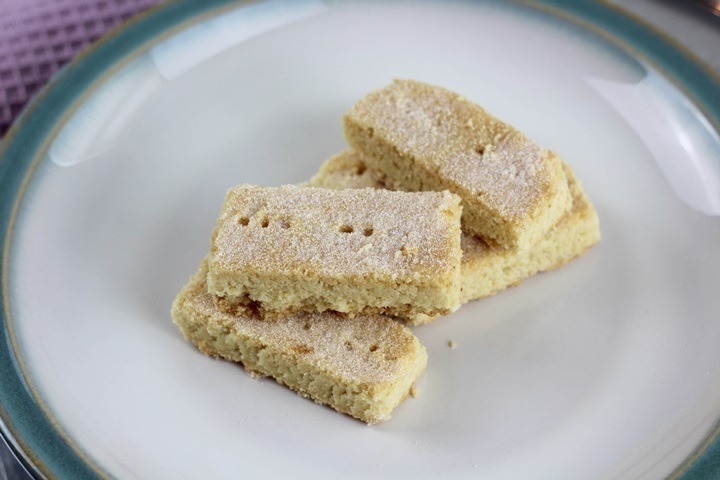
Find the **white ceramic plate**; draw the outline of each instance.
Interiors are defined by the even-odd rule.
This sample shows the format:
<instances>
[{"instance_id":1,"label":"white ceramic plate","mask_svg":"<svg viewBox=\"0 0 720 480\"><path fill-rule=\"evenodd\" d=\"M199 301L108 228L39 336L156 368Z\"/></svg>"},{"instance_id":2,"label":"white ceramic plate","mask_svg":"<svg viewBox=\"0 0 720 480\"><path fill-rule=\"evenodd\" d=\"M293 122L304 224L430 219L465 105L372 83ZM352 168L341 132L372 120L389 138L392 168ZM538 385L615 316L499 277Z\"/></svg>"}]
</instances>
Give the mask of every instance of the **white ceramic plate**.
<instances>
[{"instance_id":1,"label":"white ceramic plate","mask_svg":"<svg viewBox=\"0 0 720 480\"><path fill-rule=\"evenodd\" d=\"M2 162L4 345L0 358L4 431L38 475L67 478L326 478L653 479L690 473L695 479L720 474L701 462L717 460L717 444L707 452L720 417L720 113L716 80L671 45L607 6L558 1L527 4L520 2L331 3L275 1L249 5L223 1L174 3L142 18L66 70L25 115L5 142ZM237 183L276 185L307 180L327 157L345 148L340 119L353 102L396 77L415 78L459 91L561 155L574 169L599 212L603 240L583 257L415 331L429 352L429 367L419 383L419 398L406 400L387 423L371 427L308 401L269 380L253 380L236 365L206 358L183 339L168 317L172 299L202 259L225 190Z\"/></svg>"}]
</instances>

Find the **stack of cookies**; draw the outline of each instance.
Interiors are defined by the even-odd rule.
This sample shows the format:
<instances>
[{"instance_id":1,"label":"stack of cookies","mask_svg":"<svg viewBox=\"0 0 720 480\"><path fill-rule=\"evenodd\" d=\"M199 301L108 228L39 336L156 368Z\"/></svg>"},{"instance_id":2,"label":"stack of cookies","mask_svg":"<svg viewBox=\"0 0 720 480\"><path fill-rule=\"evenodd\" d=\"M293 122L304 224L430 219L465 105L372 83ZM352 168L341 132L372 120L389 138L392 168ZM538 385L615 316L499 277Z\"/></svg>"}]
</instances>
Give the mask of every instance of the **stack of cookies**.
<instances>
[{"instance_id":1,"label":"stack of cookies","mask_svg":"<svg viewBox=\"0 0 720 480\"><path fill-rule=\"evenodd\" d=\"M463 303L495 293L536 273L558 267L592 247L600 238L597 215L570 168L551 152L537 146L520 133L457 94L415 81L400 80L363 98L344 117L345 134L351 148L328 160L307 185L274 187L239 186L229 190L212 236L210 253L173 304L172 318L182 331L203 353L242 363L250 374L271 377L302 395L371 424L385 420L410 391L428 362L425 350L405 324L420 325L456 310Z\"/></svg>"}]
</instances>

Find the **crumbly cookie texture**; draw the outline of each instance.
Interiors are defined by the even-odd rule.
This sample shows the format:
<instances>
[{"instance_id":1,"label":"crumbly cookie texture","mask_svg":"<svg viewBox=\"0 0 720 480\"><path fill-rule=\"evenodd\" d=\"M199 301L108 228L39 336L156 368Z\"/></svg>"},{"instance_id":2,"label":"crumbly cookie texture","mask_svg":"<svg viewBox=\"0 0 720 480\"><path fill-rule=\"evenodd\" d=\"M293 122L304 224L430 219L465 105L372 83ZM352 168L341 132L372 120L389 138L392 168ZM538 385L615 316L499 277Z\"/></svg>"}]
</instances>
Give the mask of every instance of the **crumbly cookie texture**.
<instances>
[{"instance_id":1,"label":"crumbly cookie texture","mask_svg":"<svg viewBox=\"0 0 720 480\"><path fill-rule=\"evenodd\" d=\"M492 240L504 247L522 250L530 248L561 219L571 206L571 196L561 162L555 154L539 147L520 132L489 114L476 104L448 90L412 80L395 80L392 84L361 99L343 118L345 135L351 147L361 155L368 165L382 172L396 188L408 191L449 190L461 196L463 204L463 229L471 234Z\"/></svg>"},{"instance_id":2,"label":"crumbly cookie texture","mask_svg":"<svg viewBox=\"0 0 720 480\"><path fill-rule=\"evenodd\" d=\"M173 304L171 313L173 320L185 337L207 355L241 363L251 375L271 377L303 396L371 424L387 420L396 406L400 404L410 392L414 383L426 368L427 356L424 348L408 328L384 316L376 315L345 318L335 313L298 313L274 320L264 319L248 308L233 316L219 310L207 290L207 265L204 260L199 270L182 290Z\"/></svg>"},{"instance_id":3,"label":"crumbly cookie texture","mask_svg":"<svg viewBox=\"0 0 720 480\"><path fill-rule=\"evenodd\" d=\"M335 311L352 314L383 313L391 315L443 315L460 307L460 199L447 191L413 193L371 189L337 190L296 186L264 187L241 185L228 191L211 243L208 280L208 291L217 296L219 307L229 311L236 305L252 304L268 313L283 314L298 311Z\"/></svg>"},{"instance_id":4,"label":"crumbly cookie texture","mask_svg":"<svg viewBox=\"0 0 720 480\"><path fill-rule=\"evenodd\" d=\"M474 236L463 233L461 240L462 251L461 274L462 303L493 294L510 286L516 285L526 278L540 272L557 268L583 253L600 240L599 221L595 210L569 166L563 164L572 198L571 210L531 248L525 251L508 250ZM392 188L390 181L382 172L368 166L357 152L347 150L327 160L312 179L311 184L318 187L347 189L352 188ZM425 315L413 315L400 318L412 325L429 323L436 317Z\"/></svg>"}]
</instances>

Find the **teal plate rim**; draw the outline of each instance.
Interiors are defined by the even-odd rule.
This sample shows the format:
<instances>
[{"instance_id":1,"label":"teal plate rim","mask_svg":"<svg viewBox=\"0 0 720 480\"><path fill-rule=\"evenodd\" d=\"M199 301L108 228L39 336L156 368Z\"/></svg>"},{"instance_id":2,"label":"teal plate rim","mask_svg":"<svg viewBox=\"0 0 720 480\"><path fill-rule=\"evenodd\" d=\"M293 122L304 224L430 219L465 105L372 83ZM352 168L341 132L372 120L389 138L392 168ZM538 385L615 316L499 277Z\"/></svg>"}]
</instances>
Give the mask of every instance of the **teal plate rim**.
<instances>
[{"instance_id":1,"label":"teal plate rim","mask_svg":"<svg viewBox=\"0 0 720 480\"><path fill-rule=\"evenodd\" d=\"M105 37L63 69L30 103L0 145L0 236L2 240L0 290L3 306L0 312L0 418L0 433L27 470L37 478L86 479L106 478L111 476L88 458L62 431L26 378L21 358L15 355L8 290L9 278L9 255L13 229L23 195L36 167L58 127L92 88L154 40L168 36L193 22L228 8L257 2L245 0L178 0L160 5L145 12ZM546 12L596 33L634 56L642 58L664 74L686 95L705 116L716 131L720 132L720 78L682 46L666 35L630 14L600 0L511 0L516 4ZM710 480L720 478L720 417L703 440L668 479Z\"/></svg>"}]
</instances>

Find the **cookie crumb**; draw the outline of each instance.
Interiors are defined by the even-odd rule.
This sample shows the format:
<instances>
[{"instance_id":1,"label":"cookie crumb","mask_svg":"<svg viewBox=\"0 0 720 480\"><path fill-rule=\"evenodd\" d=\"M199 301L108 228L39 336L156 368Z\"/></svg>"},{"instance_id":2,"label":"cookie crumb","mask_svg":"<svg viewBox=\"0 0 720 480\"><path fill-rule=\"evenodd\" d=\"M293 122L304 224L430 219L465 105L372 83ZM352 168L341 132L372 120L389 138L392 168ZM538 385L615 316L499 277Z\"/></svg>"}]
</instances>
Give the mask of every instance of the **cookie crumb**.
<instances>
[{"instance_id":1,"label":"cookie crumb","mask_svg":"<svg viewBox=\"0 0 720 480\"><path fill-rule=\"evenodd\" d=\"M414 385L412 385L409 392L410 396L414 397L412 398L417 398L418 394L419 396L419 391L417 387Z\"/></svg>"}]
</instances>

